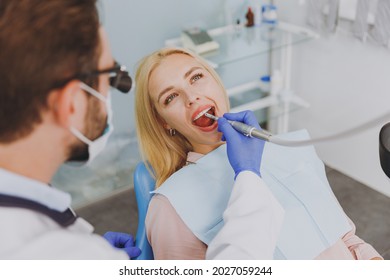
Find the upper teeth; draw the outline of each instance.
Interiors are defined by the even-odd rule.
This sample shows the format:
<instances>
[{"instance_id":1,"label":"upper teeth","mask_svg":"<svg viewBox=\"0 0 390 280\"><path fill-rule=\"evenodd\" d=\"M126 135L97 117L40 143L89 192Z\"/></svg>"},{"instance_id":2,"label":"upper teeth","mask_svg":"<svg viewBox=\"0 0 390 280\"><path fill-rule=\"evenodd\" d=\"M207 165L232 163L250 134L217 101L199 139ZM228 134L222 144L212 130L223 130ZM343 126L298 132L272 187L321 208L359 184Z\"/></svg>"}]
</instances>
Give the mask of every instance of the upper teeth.
<instances>
[{"instance_id":1,"label":"upper teeth","mask_svg":"<svg viewBox=\"0 0 390 280\"><path fill-rule=\"evenodd\" d=\"M199 113L198 114L193 120L194 121L195 121L201 117L213 107L210 107L204 110Z\"/></svg>"}]
</instances>

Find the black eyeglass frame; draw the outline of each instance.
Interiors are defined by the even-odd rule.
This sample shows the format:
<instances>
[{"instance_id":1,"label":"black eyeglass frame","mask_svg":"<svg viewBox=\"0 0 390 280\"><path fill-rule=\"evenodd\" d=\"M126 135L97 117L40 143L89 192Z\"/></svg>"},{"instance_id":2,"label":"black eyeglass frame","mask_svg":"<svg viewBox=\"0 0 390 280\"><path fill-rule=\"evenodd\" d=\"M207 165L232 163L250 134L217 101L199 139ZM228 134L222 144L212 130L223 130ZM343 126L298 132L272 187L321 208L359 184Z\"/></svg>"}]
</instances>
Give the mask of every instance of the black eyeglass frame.
<instances>
[{"instance_id":1,"label":"black eyeglass frame","mask_svg":"<svg viewBox=\"0 0 390 280\"><path fill-rule=\"evenodd\" d=\"M110 86L117 89L123 93L127 93L131 90L132 84L132 80L125 66L121 65L115 61L114 66L106 69L91 71L93 72L82 74L78 74L64 81L54 88L58 88L63 86L72 80L77 79L82 81L91 77L97 76L103 74L107 74L107 73L111 74L109 78Z\"/></svg>"}]
</instances>

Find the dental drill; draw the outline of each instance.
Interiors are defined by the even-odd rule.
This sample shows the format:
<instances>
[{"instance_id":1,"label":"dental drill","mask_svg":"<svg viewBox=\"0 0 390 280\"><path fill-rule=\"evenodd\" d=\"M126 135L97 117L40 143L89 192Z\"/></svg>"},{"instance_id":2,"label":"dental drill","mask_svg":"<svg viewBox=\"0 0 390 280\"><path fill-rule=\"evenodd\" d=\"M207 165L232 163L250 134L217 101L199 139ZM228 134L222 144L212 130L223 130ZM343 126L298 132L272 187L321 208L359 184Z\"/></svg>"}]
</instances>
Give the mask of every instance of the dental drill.
<instances>
[{"instance_id":1,"label":"dental drill","mask_svg":"<svg viewBox=\"0 0 390 280\"><path fill-rule=\"evenodd\" d=\"M248 125L241 122L228 120L232 127L244 135L249 137L253 137L269 142L279 145L293 147L297 147L311 145L322 142L334 140L342 138L347 137L360 132L376 125L384 122L388 122L390 116L390 112L386 112L386 113L370 121L358 126L342 132L336 134L315 139L303 140L287 140L274 136L270 133L264 130L260 130L254 127ZM205 113L205 116L216 121L220 118L208 113Z\"/></svg>"},{"instance_id":2,"label":"dental drill","mask_svg":"<svg viewBox=\"0 0 390 280\"><path fill-rule=\"evenodd\" d=\"M246 136L251 137L257 138L266 141L270 141L270 137L273 135L263 130L259 130L254 127L238 121L227 120L234 129ZM205 116L216 121L220 118L208 113L205 113Z\"/></svg>"}]
</instances>

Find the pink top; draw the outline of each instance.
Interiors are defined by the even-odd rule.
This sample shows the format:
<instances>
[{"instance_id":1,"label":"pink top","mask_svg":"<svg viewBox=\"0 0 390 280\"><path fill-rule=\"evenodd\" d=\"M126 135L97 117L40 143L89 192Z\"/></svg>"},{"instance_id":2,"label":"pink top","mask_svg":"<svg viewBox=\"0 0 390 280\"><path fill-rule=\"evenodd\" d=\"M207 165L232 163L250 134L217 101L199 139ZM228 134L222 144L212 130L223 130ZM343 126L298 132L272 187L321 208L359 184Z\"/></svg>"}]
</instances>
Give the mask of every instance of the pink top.
<instances>
[{"instance_id":1,"label":"pink top","mask_svg":"<svg viewBox=\"0 0 390 280\"><path fill-rule=\"evenodd\" d=\"M151 200L145 222L146 227L147 237L153 249L154 259L166 259L170 260L177 259L181 260L190 259L205 259L207 245L198 239L184 223L166 197L160 194L156 194ZM375 257L382 258L376 250L371 245L366 243L355 234L356 228L353 222L349 219L352 229L336 243L321 253L316 259L334 259L338 260L347 259L371 259ZM195 162L204 155L190 152L187 159L191 162Z\"/></svg>"}]
</instances>

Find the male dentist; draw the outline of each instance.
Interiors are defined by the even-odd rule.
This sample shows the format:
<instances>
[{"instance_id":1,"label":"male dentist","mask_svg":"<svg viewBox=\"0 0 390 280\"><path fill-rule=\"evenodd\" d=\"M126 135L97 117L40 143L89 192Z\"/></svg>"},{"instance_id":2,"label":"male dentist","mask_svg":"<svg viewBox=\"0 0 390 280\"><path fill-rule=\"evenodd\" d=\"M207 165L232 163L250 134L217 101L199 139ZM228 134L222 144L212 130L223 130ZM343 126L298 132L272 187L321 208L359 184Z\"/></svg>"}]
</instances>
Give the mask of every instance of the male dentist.
<instances>
[{"instance_id":1,"label":"male dentist","mask_svg":"<svg viewBox=\"0 0 390 280\"><path fill-rule=\"evenodd\" d=\"M68 161L79 161L89 164L103 148L113 129L112 120L110 86L124 92L131 90L131 80L127 72L114 61L105 32L100 25L95 0L53 0L49 1L31 0L1 0L0 5L0 215L0 259L126 259L137 256L140 252L134 245L132 236L116 233L104 238L93 233L93 227L70 209L71 199L69 194L56 189L49 184L60 165ZM229 158L237 177L229 206L225 213L225 226L209 247L208 258L271 258L283 217L283 211L261 179L257 171L260 165L263 144L254 139L244 137L227 126L225 119L221 118L220 127L228 144ZM244 115L226 115L226 118L235 118L253 125L253 120ZM246 217L253 216L262 221L262 228L249 222ZM256 160L247 160L253 152L261 156ZM253 196L266 197L261 204ZM253 207L242 212L241 204ZM239 148L244 146L248 148L246 154Z\"/></svg>"}]
</instances>

